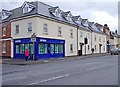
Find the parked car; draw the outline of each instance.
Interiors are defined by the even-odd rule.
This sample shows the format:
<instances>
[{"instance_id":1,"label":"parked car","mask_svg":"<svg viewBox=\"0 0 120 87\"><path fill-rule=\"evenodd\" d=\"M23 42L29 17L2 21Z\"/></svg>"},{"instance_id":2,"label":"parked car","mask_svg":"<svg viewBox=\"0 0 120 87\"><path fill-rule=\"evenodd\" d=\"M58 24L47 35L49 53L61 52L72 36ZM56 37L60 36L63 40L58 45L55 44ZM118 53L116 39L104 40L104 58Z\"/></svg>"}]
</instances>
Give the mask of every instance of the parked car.
<instances>
[{"instance_id":1,"label":"parked car","mask_svg":"<svg viewBox=\"0 0 120 87\"><path fill-rule=\"evenodd\" d=\"M111 55L118 55L120 51L120 49L118 48L112 48L110 51Z\"/></svg>"}]
</instances>

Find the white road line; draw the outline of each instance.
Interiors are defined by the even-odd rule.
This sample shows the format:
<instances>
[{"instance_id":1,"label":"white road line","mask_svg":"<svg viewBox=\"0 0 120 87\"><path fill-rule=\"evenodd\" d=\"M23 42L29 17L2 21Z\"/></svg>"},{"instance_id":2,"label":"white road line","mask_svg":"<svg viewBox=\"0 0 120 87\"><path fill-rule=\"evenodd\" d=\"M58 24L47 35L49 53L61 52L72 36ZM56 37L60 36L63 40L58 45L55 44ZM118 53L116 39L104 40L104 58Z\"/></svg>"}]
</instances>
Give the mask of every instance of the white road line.
<instances>
[{"instance_id":1,"label":"white road line","mask_svg":"<svg viewBox=\"0 0 120 87\"><path fill-rule=\"evenodd\" d=\"M3 82L13 80L19 79L23 79L27 77L25 76L23 77L17 77L4 80L2 80Z\"/></svg>"},{"instance_id":2,"label":"white road line","mask_svg":"<svg viewBox=\"0 0 120 87\"><path fill-rule=\"evenodd\" d=\"M65 74L67 75L57 76L59 77L54 77L49 79L43 80L39 82L36 82L28 84L29 85L34 85L39 83L43 83L54 80L66 77L70 75L71 74Z\"/></svg>"},{"instance_id":3,"label":"white road line","mask_svg":"<svg viewBox=\"0 0 120 87\"><path fill-rule=\"evenodd\" d=\"M107 65L109 64L104 64L100 66L99 66L86 69L88 71L101 68L108 66L112 66L116 64Z\"/></svg>"},{"instance_id":4,"label":"white road line","mask_svg":"<svg viewBox=\"0 0 120 87\"><path fill-rule=\"evenodd\" d=\"M82 65L90 65L98 63L105 63L103 60L102 62L98 62L86 63Z\"/></svg>"}]
</instances>

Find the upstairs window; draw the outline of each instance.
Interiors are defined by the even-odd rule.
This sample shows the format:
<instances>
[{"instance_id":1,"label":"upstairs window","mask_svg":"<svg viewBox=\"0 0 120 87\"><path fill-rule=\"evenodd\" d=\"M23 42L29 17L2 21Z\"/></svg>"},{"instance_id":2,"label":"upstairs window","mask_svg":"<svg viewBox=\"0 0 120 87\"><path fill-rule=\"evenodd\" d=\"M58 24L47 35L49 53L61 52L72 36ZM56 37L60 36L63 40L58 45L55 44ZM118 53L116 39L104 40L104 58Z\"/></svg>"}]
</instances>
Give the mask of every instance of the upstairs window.
<instances>
[{"instance_id":1,"label":"upstairs window","mask_svg":"<svg viewBox=\"0 0 120 87\"><path fill-rule=\"evenodd\" d=\"M2 36L6 36L6 27L2 27Z\"/></svg>"},{"instance_id":2,"label":"upstairs window","mask_svg":"<svg viewBox=\"0 0 120 87\"><path fill-rule=\"evenodd\" d=\"M80 37L82 37L83 36L83 32L81 31L80 33Z\"/></svg>"},{"instance_id":3,"label":"upstairs window","mask_svg":"<svg viewBox=\"0 0 120 87\"><path fill-rule=\"evenodd\" d=\"M61 35L63 33L61 31L61 27L58 27L58 35Z\"/></svg>"},{"instance_id":4,"label":"upstairs window","mask_svg":"<svg viewBox=\"0 0 120 87\"><path fill-rule=\"evenodd\" d=\"M96 40L96 34L95 36L95 42Z\"/></svg>"},{"instance_id":5,"label":"upstairs window","mask_svg":"<svg viewBox=\"0 0 120 87\"><path fill-rule=\"evenodd\" d=\"M43 26L43 33L48 33L48 26L49 25L45 24Z\"/></svg>"},{"instance_id":6,"label":"upstairs window","mask_svg":"<svg viewBox=\"0 0 120 87\"><path fill-rule=\"evenodd\" d=\"M23 13L27 13L29 8L28 6L23 8Z\"/></svg>"},{"instance_id":7,"label":"upstairs window","mask_svg":"<svg viewBox=\"0 0 120 87\"><path fill-rule=\"evenodd\" d=\"M60 13L58 10L56 11L55 12L56 17L60 17Z\"/></svg>"},{"instance_id":8,"label":"upstairs window","mask_svg":"<svg viewBox=\"0 0 120 87\"><path fill-rule=\"evenodd\" d=\"M32 31L32 23L28 23L28 31Z\"/></svg>"},{"instance_id":9,"label":"upstairs window","mask_svg":"<svg viewBox=\"0 0 120 87\"><path fill-rule=\"evenodd\" d=\"M16 25L16 34L20 33L19 32L19 25Z\"/></svg>"},{"instance_id":10,"label":"upstairs window","mask_svg":"<svg viewBox=\"0 0 120 87\"><path fill-rule=\"evenodd\" d=\"M70 29L70 37L73 38L73 29Z\"/></svg>"}]
</instances>

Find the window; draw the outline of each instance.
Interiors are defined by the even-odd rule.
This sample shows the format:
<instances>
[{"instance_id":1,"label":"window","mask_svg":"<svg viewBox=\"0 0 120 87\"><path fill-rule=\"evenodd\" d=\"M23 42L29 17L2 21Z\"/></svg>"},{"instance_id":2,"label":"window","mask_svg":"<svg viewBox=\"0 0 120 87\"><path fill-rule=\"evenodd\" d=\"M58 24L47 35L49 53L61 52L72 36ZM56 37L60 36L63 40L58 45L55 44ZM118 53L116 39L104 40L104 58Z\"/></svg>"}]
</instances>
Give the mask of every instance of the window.
<instances>
[{"instance_id":1,"label":"window","mask_svg":"<svg viewBox=\"0 0 120 87\"><path fill-rule=\"evenodd\" d=\"M24 54L25 49L24 48L24 44L20 44L20 54Z\"/></svg>"},{"instance_id":2,"label":"window","mask_svg":"<svg viewBox=\"0 0 120 87\"><path fill-rule=\"evenodd\" d=\"M73 44L70 44L70 52L73 52Z\"/></svg>"},{"instance_id":3,"label":"window","mask_svg":"<svg viewBox=\"0 0 120 87\"><path fill-rule=\"evenodd\" d=\"M95 52L96 50L96 44L95 46Z\"/></svg>"},{"instance_id":4,"label":"window","mask_svg":"<svg viewBox=\"0 0 120 87\"><path fill-rule=\"evenodd\" d=\"M61 27L58 27L58 35L61 35L63 33L61 31Z\"/></svg>"},{"instance_id":5,"label":"window","mask_svg":"<svg viewBox=\"0 0 120 87\"><path fill-rule=\"evenodd\" d=\"M55 53L58 53L58 44L55 44Z\"/></svg>"},{"instance_id":6,"label":"window","mask_svg":"<svg viewBox=\"0 0 120 87\"><path fill-rule=\"evenodd\" d=\"M6 42L4 42L6 41L2 42L2 53L6 53Z\"/></svg>"},{"instance_id":7,"label":"window","mask_svg":"<svg viewBox=\"0 0 120 87\"><path fill-rule=\"evenodd\" d=\"M39 46L39 54L44 54L44 43L40 43Z\"/></svg>"},{"instance_id":8,"label":"window","mask_svg":"<svg viewBox=\"0 0 120 87\"><path fill-rule=\"evenodd\" d=\"M96 40L96 34L95 36L95 42Z\"/></svg>"},{"instance_id":9,"label":"window","mask_svg":"<svg viewBox=\"0 0 120 87\"><path fill-rule=\"evenodd\" d=\"M29 48L30 54L34 54L34 45L33 44L29 44Z\"/></svg>"},{"instance_id":10,"label":"window","mask_svg":"<svg viewBox=\"0 0 120 87\"><path fill-rule=\"evenodd\" d=\"M48 32L48 25L46 24L44 24L43 28L43 32L46 33Z\"/></svg>"},{"instance_id":11,"label":"window","mask_svg":"<svg viewBox=\"0 0 120 87\"><path fill-rule=\"evenodd\" d=\"M83 35L82 30L80 33L80 37L84 36Z\"/></svg>"},{"instance_id":12,"label":"window","mask_svg":"<svg viewBox=\"0 0 120 87\"><path fill-rule=\"evenodd\" d=\"M16 25L16 33L19 33L19 25Z\"/></svg>"},{"instance_id":13,"label":"window","mask_svg":"<svg viewBox=\"0 0 120 87\"><path fill-rule=\"evenodd\" d=\"M6 27L3 27L2 30L2 36L5 36L6 34Z\"/></svg>"},{"instance_id":14,"label":"window","mask_svg":"<svg viewBox=\"0 0 120 87\"><path fill-rule=\"evenodd\" d=\"M88 46L88 51L90 48L88 44Z\"/></svg>"},{"instance_id":15,"label":"window","mask_svg":"<svg viewBox=\"0 0 120 87\"><path fill-rule=\"evenodd\" d=\"M73 38L73 29L70 29L70 37Z\"/></svg>"},{"instance_id":16,"label":"window","mask_svg":"<svg viewBox=\"0 0 120 87\"><path fill-rule=\"evenodd\" d=\"M19 54L20 53L20 49L19 51L20 48L20 45L16 45L16 54Z\"/></svg>"},{"instance_id":17,"label":"window","mask_svg":"<svg viewBox=\"0 0 120 87\"><path fill-rule=\"evenodd\" d=\"M54 52L54 44L50 44L50 53L53 54Z\"/></svg>"},{"instance_id":18,"label":"window","mask_svg":"<svg viewBox=\"0 0 120 87\"><path fill-rule=\"evenodd\" d=\"M28 31L32 31L32 23L28 23Z\"/></svg>"},{"instance_id":19,"label":"window","mask_svg":"<svg viewBox=\"0 0 120 87\"><path fill-rule=\"evenodd\" d=\"M60 13L57 11L59 10L55 11L55 13L56 17L60 17Z\"/></svg>"},{"instance_id":20,"label":"window","mask_svg":"<svg viewBox=\"0 0 120 87\"><path fill-rule=\"evenodd\" d=\"M99 37L99 42L101 42L101 37Z\"/></svg>"},{"instance_id":21,"label":"window","mask_svg":"<svg viewBox=\"0 0 120 87\"><path fill-rule=\"evenodd\" d=\"M63 53L63 44L59 44L58 47L58 51L59 53Z\"/></svg>"},{"instance_id":22,"label":"window","mask_svg":"<svg viewBox=\"0 0 120 87\"><path fill-rule=\"evenodd\" d=\"M48 52L48 44L45 44L45 54L49 53Z\"/></svg>"},{"instance_id":23,"label":"window","mask_svg":"<svg viewBox=\"0 0 120 87\"><path fill-rule=\"evenodd\" d=\"M23 8L23 13L27 13L28 11L29 6L28 8L28 6Z\"/></svg>"}]
</instances>

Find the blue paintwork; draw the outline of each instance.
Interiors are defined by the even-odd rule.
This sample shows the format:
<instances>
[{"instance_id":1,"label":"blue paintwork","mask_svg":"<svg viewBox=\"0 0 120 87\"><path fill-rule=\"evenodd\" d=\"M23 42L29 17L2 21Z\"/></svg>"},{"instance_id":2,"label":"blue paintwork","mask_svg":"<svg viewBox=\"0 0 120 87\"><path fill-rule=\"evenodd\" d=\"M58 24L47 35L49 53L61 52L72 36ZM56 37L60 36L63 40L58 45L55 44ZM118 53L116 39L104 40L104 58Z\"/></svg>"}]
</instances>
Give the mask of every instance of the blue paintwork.
<instances>
[{"instance_id":1,"label":"blue paintwork","mask_svg":"<svg viewBox=\"0 0 120 87\"><path fill-rule=\"evenodd\" d=\"M45 38L41 38L37 37L36 39L35 46L35 50L34 48L35 52L35 57L38 59L44 59L55 58L64 57L65 55L65 40L53 39ZM63 44L63 53L56 53L54 52L53 54L49 53L45 54L40 54L38 53L39 47L38 46L40 42L42 43L46 43L57 44L55 43L59 44ZM16 54L16 46L15 45L17 44L28 43L32 43L30 38L24 38L20 39L14 39L14 59L15 58L25 59L25 55L23 54ZM30 59L32 59L32 54L31 57ZM55 48L54 49L55 51Z\"/></svg>"}]
</instances>

